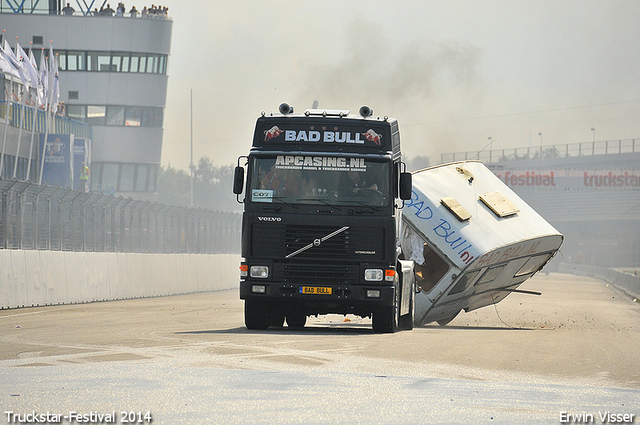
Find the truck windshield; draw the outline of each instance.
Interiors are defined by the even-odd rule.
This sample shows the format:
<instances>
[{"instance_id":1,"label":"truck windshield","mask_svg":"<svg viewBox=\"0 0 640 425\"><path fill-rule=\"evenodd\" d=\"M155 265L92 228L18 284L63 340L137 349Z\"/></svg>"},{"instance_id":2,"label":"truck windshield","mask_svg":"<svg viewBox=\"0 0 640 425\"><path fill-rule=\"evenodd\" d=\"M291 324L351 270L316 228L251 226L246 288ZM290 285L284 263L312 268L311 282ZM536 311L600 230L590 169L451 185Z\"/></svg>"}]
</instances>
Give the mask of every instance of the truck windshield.
<instances>
[{"instance_id":1,"label":"truck windshield","mask_svg":"<svg viewBox=\"0 0 640 425\"><path fill-rule=\"evenodd\" d=\"M342 157L311 155L275 155L268 157L254 157L251 164L250 201L258 203L277 203L319 205L370 206L375 207L388 205L392 196L389 192L391 176L389 162L381 159L372 159L360 157Z\"/></svg>"}]
</instances>

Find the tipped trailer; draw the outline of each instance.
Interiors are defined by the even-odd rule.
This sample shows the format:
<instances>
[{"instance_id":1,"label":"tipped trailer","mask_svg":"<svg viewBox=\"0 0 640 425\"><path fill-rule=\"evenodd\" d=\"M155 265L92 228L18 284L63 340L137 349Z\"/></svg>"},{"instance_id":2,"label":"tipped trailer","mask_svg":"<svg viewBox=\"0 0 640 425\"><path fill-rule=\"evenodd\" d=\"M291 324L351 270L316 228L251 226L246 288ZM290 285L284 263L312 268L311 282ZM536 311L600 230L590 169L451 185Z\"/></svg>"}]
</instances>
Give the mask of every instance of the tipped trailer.
<instances>
[{"instance_id":1,"label":"tipped trailer","mask_svg":"<svg viewBox=\"0 0 640 425\"><path fill-rule=\"evenodd\" d=\"M467 312L499 302L513 292L533 293L518 289L520 285L544 267L558 251L563 241L563 236L479 161L468 161L432 167L412 173L413 188L411 200L406 202L403 211L402 257L413 262L416 285L414 321L417 327L434 321L443 326L452 320L463 310Z\"/></svg>"}]
</instances>

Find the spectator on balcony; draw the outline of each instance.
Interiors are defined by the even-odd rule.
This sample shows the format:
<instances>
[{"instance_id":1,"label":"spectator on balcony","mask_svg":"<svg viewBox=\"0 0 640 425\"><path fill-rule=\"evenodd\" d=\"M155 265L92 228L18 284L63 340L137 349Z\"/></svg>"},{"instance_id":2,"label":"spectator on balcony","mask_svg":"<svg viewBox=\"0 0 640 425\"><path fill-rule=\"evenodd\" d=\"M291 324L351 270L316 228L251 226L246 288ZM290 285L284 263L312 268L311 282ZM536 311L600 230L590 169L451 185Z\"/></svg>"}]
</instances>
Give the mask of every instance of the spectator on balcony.
<instances>
[{"instance_id":1,"label":"spectator on balcony","mask_svg":"<svg viewBox=\"0 0 640 425\"><path fill-rule=\"evenodd\" d=\"M107 7L101 11L101 15L108 16L114 16L112 15L116 12L111 8L110 4L107 4Z\"/></svg>"},{"instance_id":2,"label":"spectator on balcony","mask_svg":"<svg viewBox=\"0 0 640 425\"><path fill-rule=\"evenodd\" d=\"M75 11L75 9L69 5L71 4L67 2L66 7L63 8L62 11L64 15L73 15Z\"/></svg>"}]
</instances>

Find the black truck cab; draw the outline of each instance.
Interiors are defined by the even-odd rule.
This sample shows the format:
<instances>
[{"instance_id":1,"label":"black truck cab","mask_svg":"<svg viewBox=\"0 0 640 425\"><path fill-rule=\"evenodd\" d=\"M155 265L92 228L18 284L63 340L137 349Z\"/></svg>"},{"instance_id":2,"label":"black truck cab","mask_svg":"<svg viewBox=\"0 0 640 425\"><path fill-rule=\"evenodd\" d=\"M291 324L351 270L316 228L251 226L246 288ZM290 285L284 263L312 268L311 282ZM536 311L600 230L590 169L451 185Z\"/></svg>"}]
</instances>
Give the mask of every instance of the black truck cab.
<instances>
[{"instance_id":1,"label":"black truck cab","mask_svg":"<svg viewBox=\"0 0 640 425\"><path fill-rule=\"evenodd\" d=\"M402 200L411 198L411 174L402 172L399 130L397 120L389 117L373 117L370 108L362 107L359 116L350 116L347 110L310 110L295 115L287 104L282 104L277 115L262 114L257 120L252 147L248 156L239 158L233 189L244 204L242 232L242 253L240 298L245 300L245 324L250 329L265 329L270 326L283 326L285 319L289 327L298 328L305 326L307 316L334 313L372 317L374 331L392 332L399 328L411 328L413 324L413 273L408 273L404 283L399 251Z\"/></svg>"}]
</instances>

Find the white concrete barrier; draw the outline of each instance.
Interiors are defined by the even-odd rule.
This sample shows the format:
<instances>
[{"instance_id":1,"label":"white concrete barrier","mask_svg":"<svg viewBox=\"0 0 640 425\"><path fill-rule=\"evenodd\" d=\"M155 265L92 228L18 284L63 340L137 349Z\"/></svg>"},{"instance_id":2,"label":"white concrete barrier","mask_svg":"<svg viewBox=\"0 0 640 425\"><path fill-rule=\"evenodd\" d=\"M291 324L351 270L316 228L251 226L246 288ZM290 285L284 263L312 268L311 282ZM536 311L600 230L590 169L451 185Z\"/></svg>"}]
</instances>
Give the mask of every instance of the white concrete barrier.
<instances>
[{"instance_id":1,"label":"white concrete barrier","mask_svg":"<svg viewBox=\"0 0 640 425\"><path fill-rule=\"evenodd\" d=\"M193 254L102 253L17 250L0 250L0 309L47 305L63 304L180 294L185 293L202 292L235 288L238 284L240 256L235 254L219 254L213 255Z\"/></svg>"},{"instance_id":2,"label":"white concrete barrier","mask_svg":"<svg viewBox=\"0 0 640 425\"><path fill-rule=\"evenodd\" d=\"M569 264L561 263L559 269L560 272L577 275L595 277L603 280L611 284L628 295L628 296L640 299L640 277L635 276L617 271L613 269L584 265Z\"/></svg>"}]
</instances>

